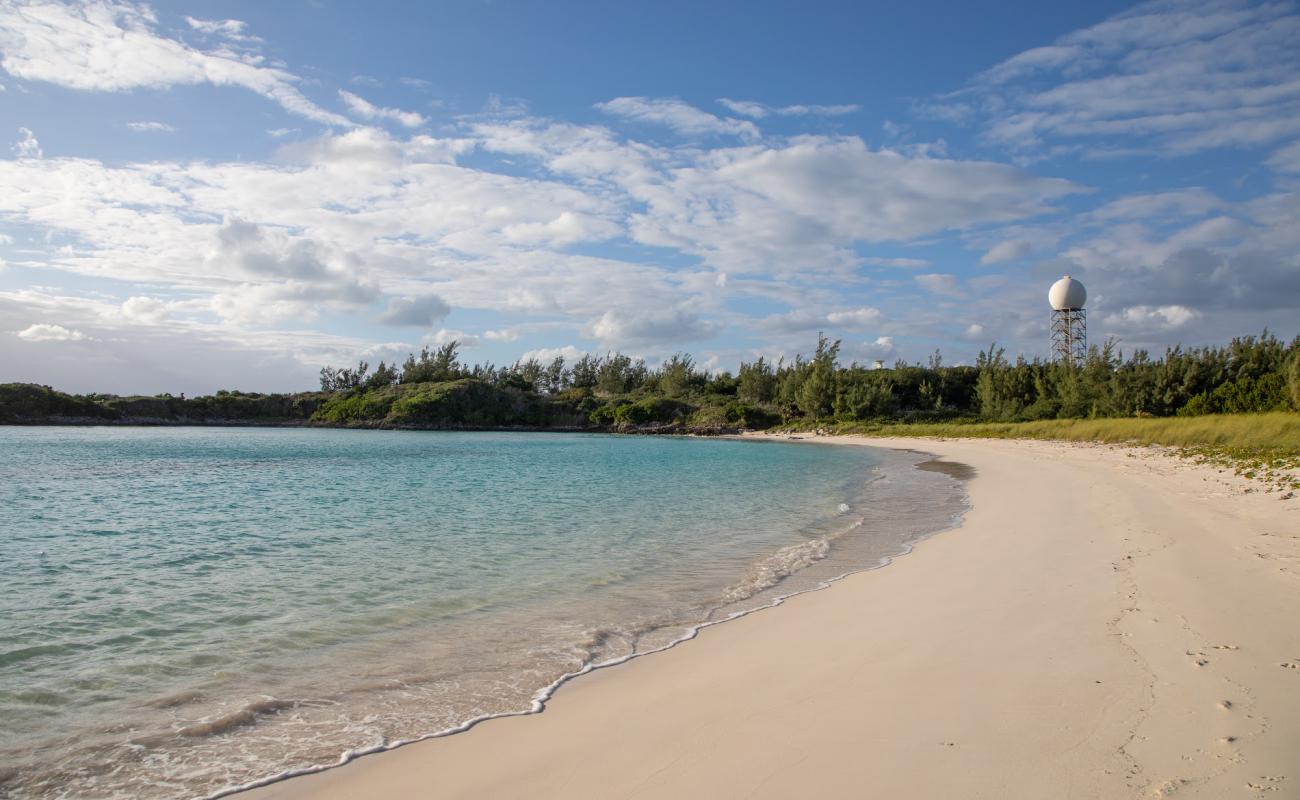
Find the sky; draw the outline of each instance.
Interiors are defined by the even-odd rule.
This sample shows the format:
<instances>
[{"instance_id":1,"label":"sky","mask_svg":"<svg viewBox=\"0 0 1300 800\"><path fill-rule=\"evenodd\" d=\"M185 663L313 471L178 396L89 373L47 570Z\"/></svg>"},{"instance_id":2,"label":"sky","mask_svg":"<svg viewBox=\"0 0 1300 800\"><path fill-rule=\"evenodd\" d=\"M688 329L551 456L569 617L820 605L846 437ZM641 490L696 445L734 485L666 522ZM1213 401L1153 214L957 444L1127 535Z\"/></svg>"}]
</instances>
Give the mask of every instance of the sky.
<instances>
[{"instance_id":1,"label":"sky","mask_svg":"<svg viewBox=\"0 0 1300 800\"><path fill-rule=\"evenodd\" d=\"M969 363L992 343L1029 358L1048 355L1048 286L1066 273L1087 285L1090 341L1115 340L1123 351L1214 344L1267 329L1287 338L1300 334L1300 12L1293 2L727 2L334 2L53 3L0 0L0 381L31 381L74 392L153 393L311 390L321 366L392 360L458 339L464 360L499 364L620 351L654 363L680 350L711 371L813 351L819 331L842 342L842 361L924 361L938 348L947 363Z\"/></svg>"}]
</instances>

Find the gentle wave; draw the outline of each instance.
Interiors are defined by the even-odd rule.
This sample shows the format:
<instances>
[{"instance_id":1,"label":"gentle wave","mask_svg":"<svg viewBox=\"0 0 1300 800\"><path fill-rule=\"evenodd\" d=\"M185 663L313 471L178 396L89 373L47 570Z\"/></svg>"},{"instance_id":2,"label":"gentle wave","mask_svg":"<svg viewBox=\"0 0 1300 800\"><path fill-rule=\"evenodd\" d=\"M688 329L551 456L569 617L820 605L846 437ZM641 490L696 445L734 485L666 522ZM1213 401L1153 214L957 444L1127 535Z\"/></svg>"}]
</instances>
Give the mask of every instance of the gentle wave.
<instances>
[{"instance_id":1,"label":"gentle wave","mask_svg":"<svg viewBox=\"0 0 1300 800\"><path fill-rule=\"evenodd\" d=\"M541 713L560 688L575 679L595 671L625 664L635 659L668 651L696 638L706 629L776 607L795 597L824 590L849 577L886 567L896 559L910 554L921 541L959 526L970 505L963 494L959 510L951 515L944 526L916 536L905 544L899 552L881 558L875 563L822 578L810 586L774 596L762 604L689 625L684 633L657 647L603 660L585 659L580 668L566 673L537 691L526 708L473 716L455 725L423 735L345 751L336 761L289 770L240 785L227 787L206 796L203 800L213 800L300 776L319 773L342 766L360 757L463 733L486 721ZM723 593L720 603L710 611L743 601L777 585L785 578L825 558L829 554L833 541L862 526L863 520L859 520L833 535L782 548L756 564L747 576ZM648 626L641 629L592 631L580 645L590 652L597 652L612 639L636 640L658 626ZM842 514L851 509L847 504L840 504L839 509Z\"/></svg>"},{"instance_id":2,"label":"gentle wave","mask_svg":"<svg viewBox=\"0 0 1300 800\"><path fill-rule=\"evenodd\" d=\"M424 735L346 751L334 762L289 770L240 785L227 787L206 796L203 800L214 800L251 789L269 785L294 777L318 773L344 765L362 756L385 752L409 745L463 733L488 720L531 715L541 713L559 688L577 678L597 670L621 665L641 657L665 652L694 639L706 629L776 607L795 597L824 590L846 578L885 567L896 559L912 553L915 545L929 536L922 536L908 544L903 551L881 559L875 564L820 580L814 586L774 597L767 603L747 610L732 612L721 618L691 625L685 634L653 649L600 661L588 661L579 669L566 673L537 692L527 708L475 716L454 726ZM592 639L593 645L613 632L603 632ZM957 524L959 517L952 522Z\"/></svg>"}]
</instances>

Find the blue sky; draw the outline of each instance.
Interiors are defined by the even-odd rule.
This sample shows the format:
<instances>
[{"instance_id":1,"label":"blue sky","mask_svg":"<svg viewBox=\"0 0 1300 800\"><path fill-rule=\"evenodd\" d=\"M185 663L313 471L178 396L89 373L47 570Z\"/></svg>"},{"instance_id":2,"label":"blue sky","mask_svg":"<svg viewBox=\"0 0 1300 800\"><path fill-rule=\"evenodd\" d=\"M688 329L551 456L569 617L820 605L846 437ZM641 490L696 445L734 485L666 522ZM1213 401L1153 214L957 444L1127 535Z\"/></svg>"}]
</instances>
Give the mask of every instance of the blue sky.
<instances>
[{"instance_id":1,"label":"blue sky","mask_svg":"<svg viewBox=\"0 0 1300 800\"><path fill-rule=\"evenodd\" d=\"M993 340L1029 357L1046 352L1047 285L1066 272L1089 286L1090 333L1130 349L1217 343L1267 327L1289 338L1300 330L1300 14L1293 3L760 3L85 3L0 3L0 380L34 381L81 392L310 389L321 365L391 359L456 338L468 360L498 362L619 350L651 361L684 350L712 369L811 350L819 330L842 341L845 360L922 360L939 347L949 363L968 362Z\"/></svg>"}]
</instances>

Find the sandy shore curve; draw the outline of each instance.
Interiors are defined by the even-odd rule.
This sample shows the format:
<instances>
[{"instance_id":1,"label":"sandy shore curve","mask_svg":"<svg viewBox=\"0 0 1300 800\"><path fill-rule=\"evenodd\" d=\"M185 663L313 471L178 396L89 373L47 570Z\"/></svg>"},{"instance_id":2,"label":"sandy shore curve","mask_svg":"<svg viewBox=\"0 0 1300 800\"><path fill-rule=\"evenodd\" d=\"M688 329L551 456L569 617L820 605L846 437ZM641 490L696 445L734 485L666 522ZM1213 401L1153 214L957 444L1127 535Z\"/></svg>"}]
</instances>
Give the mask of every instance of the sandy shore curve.
<instances>
[{"instance_id":1,"label":"sandy shore curve","mask_svg":"<svg viewBox=\"0 0 1300 800\"><path fill-rule=\"evenodd\" d=\"M487 721L467 733L365 757L344 766L241 793L239 798L540 798L584 796L634 798L1040 798L1235 797L1300 798L1300 499L1282 500L1239 477L1142 449L999 440L897 440L838 437L818 440L921 450L975 469L968 484L972 507L960 528L925 541L884 569L853 575L825 590L705 631L681 647L582 677L561 688L543 714Z\"/></svg>"}]
</instances>

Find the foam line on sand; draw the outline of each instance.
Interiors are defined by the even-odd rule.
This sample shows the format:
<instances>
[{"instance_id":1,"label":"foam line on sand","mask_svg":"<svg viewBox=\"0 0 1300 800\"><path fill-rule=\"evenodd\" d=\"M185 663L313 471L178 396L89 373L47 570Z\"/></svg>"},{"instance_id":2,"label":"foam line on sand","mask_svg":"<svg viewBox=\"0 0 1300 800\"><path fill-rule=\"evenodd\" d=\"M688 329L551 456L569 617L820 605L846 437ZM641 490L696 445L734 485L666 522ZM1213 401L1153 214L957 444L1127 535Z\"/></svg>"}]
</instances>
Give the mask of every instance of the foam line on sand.
<instances>
[{"instance_id":1,"label":"foam line on sand","mask_svg":"<svg viewBox=\"0 0 1300 800\"><path fill-rule=\"evenodd\" d=\"M240 798L454 797L804 797L1013 798L1235 797L1300 798L1300 506L1300 502L1254 491L1241 479L1145 450L1042 442L875 440L842 437L833 441L922 450L975 468L969 487L972 506L960 530L927 540L888 568L850 576L826 590L794 597L780 607L709 628L685 645L566 683L541 714L487 721L464 733L358 759L342 767L261 787Z\"/></svg>"}]
</instances>

